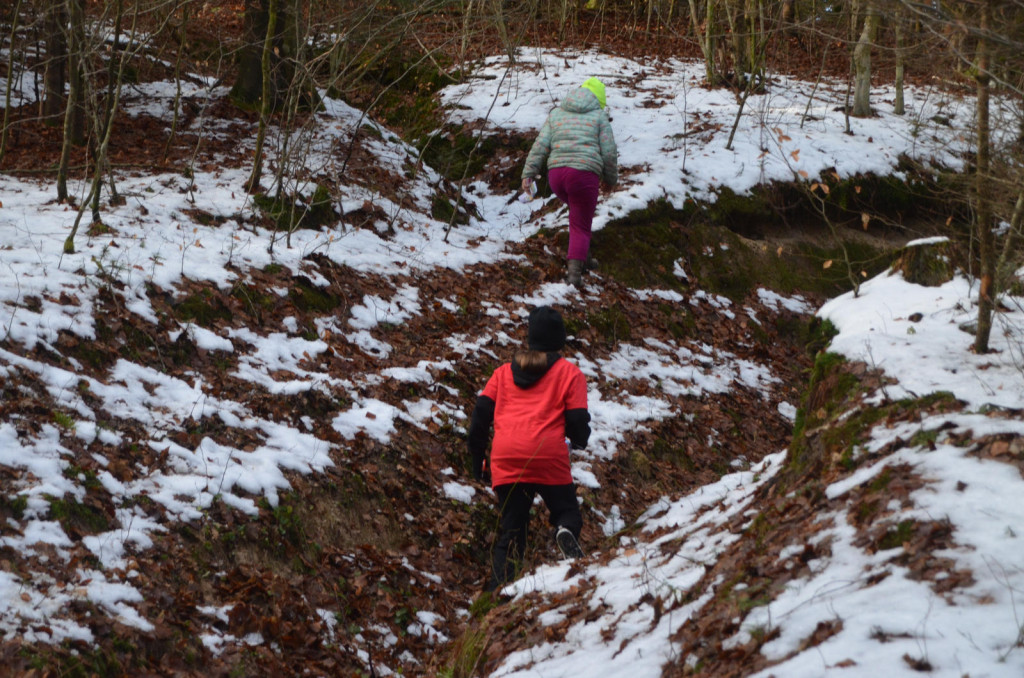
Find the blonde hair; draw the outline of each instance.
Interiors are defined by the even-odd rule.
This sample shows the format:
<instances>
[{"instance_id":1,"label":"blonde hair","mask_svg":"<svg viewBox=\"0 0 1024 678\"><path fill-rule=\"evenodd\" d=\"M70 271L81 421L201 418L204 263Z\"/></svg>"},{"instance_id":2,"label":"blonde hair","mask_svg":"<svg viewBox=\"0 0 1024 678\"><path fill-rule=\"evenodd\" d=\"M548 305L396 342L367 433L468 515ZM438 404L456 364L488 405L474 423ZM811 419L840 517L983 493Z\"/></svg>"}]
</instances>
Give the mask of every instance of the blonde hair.
<instances>
[{"instance_id":1,"label":"blonde hair","mask_svg":"<svg viewBox=\"0 0 1024 678\"><path fill-rule=\"evenodd\" d=\"M542 372L548 367L548 353L543 351L531 350L522 350L515 354L514 361L519 368L527 372Z\"/></svg>"}]
</instances>

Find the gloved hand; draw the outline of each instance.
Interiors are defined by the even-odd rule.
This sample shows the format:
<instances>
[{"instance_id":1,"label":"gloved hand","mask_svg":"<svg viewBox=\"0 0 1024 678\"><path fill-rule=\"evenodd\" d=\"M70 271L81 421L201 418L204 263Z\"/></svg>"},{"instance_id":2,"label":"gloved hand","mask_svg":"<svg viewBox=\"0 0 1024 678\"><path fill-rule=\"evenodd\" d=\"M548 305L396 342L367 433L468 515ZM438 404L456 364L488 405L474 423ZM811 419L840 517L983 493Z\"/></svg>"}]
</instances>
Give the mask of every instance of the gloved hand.
<instances>
[{"instance_id":1,"label":"gloved hand","mask_svg":"<svg viewBox=\"0 0 1024 678\"><path fill-rule=\"evenodd\" d=\"M490 471L488 462L485 456L478 459L474 458L472 471L474 479L481 482L486 481L488 484L490 481Z\"/></svg>"}]
</instances>

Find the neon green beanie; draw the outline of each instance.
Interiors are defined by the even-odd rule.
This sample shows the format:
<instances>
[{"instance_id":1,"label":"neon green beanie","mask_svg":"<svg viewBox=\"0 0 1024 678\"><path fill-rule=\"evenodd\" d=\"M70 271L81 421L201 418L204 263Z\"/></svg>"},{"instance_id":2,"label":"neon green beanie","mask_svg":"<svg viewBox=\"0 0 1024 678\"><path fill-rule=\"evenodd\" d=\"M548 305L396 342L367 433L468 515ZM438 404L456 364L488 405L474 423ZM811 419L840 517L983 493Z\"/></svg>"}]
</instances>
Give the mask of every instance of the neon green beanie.
<instances>
[{"instance_id":1,"label":"neon green beanie","mask_svg":"<svg viewBox=\"0 0 1024 678\"><path fill-rule=\"evenodd\" d=\"M602 108L605 108L606 102L605 86L601 81L594 77L592 77L584 81L581 87L590 91L594 94Z\"/></svg>"}]
</instances>

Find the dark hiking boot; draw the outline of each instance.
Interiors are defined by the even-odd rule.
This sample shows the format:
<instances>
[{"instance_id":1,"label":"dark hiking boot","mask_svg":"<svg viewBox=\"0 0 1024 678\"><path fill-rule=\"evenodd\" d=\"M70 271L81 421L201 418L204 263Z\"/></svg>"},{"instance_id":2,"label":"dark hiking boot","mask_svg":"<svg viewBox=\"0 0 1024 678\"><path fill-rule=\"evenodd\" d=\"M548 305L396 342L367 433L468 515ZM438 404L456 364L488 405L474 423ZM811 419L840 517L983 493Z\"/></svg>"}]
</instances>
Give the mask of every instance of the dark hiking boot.
<instances>
[{"instance_id":1,"label":"dark hiking boot","mask_svg":"<svg viewBox=\"0 0 1024 678\"><path fill-rule=\"evenodd\" d=\"M584 272L587 272L597 270L599 267L599 261L591 255L589 253L583 266Z\"/></svg>"},{"instance_id":2,"label":"dark hiking boot","mask_svg":"<svg viewBox=\"0 0 1024 678\"><path fill-rule=\"evenodd\" d=\"M555 539L558 547L563 557L569 559L578 559L584 556L583 552L576 538L573 534L571 530L563 526L558 528Z\"/></svg>"},{"instance_id":3,"label":"dark hiking boot","mask_svg":"<svg viewBox=\"0 0 1024 678\"><path fill-rule=\"evenodd\" d=\"M582 280L583 260L571 259L568 262L568 268L566 282L578 288L582 287Z\"/></svg>"}]
</instances>

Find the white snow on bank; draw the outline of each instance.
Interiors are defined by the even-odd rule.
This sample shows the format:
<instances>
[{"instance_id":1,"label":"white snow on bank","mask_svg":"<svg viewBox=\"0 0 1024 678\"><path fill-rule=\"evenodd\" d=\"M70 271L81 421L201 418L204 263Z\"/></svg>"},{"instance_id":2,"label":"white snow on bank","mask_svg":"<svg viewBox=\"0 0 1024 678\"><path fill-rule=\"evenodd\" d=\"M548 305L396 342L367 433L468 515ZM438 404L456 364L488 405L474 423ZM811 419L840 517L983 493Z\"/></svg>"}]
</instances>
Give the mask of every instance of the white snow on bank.
<instances>
[{"instance_id":1,"label":"white snow on bank","mask_svg":"<svg viewBox=\"0 0 1024 678\"><path fill-rule=\"evenodd\" d=\"M974 410L985 405L1017 409L1024 403L1024 365L1020 361L1022 320L1017 312L996 313L990 343L993 353L981 355L954 349L973 343L973 335L968 330L973 326L977 313L971 301L977 295L977 286L961 276L938 288L923 287L906 283L899 274L878 276L862 285L857 297L852 292L826 303L819 312L820 317L829 319L841 333L832 343L832 349L851 359L880 367L899 382L878 395L896 399L920 396L939 391L953 392Z\"/></svg>"},{"instance_id":2,"label":"white snow on bank","mask_svg":"<svg viewBox=\"0 0 1024 678\"><path fill-rule=\"evenodd\" d=\"M723 188L745 195L756 184L798 179L813 180L834 169L841 176L869 173L894 174L901 153L954 168L963 166L964 154L970 150L964 136L954 133L970 127L974 112L972 101L926 89L908 88L905 92L907 115L892 114L892 88L878 88L871 93L876 116L852 121L853 135L845 134L846 118L835 108L845 97L847 82L823 82L811 98L814 83L774 76L765 94L749 97L731 146L726 144L738 107L734 93L724 89L707 90L702 84L704 64L673 59L638 62L595 52L560 52L521 48L512 67L507 56L489 58L474 74L479 77L441 91L443 101L458 108L452 112L456 121L476 121L490 111L487 123L494 129L539 130L548 114L569 91L594 74L606 84L607 107L619 148L621 188L598 205L595 228L661 198L681 208L687 198L713 201ZM952 121L949 128L931 120L938 113Z\"/></svg>"}]
</instances>

